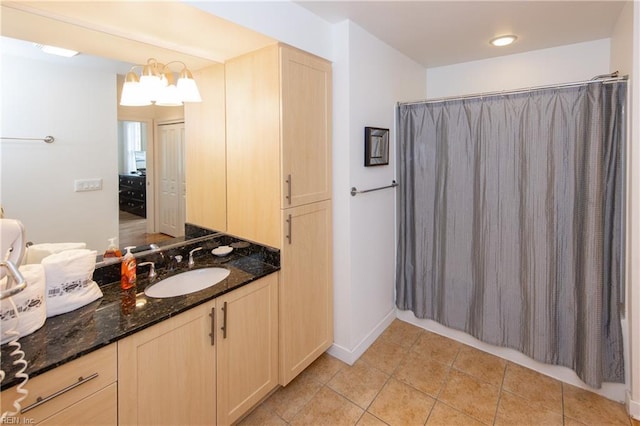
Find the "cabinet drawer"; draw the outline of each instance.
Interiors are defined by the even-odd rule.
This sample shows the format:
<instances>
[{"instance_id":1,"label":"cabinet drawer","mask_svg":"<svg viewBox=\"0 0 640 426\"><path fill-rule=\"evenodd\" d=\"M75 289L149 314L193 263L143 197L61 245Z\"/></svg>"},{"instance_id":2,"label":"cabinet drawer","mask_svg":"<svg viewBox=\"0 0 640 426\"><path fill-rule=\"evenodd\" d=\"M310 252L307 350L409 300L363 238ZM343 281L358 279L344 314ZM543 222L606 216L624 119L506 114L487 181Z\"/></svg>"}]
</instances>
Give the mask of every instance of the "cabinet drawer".
<instances>
[{"instance_id":1,"label":"cabinet drawer","mask_svg":"<svg viewBox=\"0 0 640 426\"><path fill-rule=\"evenodd\" d=\"M116 381L117 361L116 343L103 348L79 358L29 380L25 387L29 390L29 395L21 404L23 413L16 417L32 419L36 424L102 389ZM12 404L16 397L16 386L1 393L1 402L2 412L13 410ZM52 397L46 401L30 409L31 404L37 404L38 399L46 399Z\"/></svg>"},{"instance_id":2,"label":"cabinet drawer","mask_svg":"<svg viewBox=\"0 0 640 426\"><path fill-rule=\"evenodd\" d=\"M48 418L40 424L43 425L112 425L117 425L117 385L114 383L105 388ZM24 417L28 418L28 412Z\"/></svg>"},{"instance_id":3,"label":"cabinet drawer","mask_svg":"<svg viewBox=\"0 0 640 426\"><path fill-rule=\"evenodd\" d=\"M145 188L146 178L145 176L124 176L120 175L119 178L119 183L120 187L128 187L136 189L140 189Z\"/></svg>"}]
</instances>

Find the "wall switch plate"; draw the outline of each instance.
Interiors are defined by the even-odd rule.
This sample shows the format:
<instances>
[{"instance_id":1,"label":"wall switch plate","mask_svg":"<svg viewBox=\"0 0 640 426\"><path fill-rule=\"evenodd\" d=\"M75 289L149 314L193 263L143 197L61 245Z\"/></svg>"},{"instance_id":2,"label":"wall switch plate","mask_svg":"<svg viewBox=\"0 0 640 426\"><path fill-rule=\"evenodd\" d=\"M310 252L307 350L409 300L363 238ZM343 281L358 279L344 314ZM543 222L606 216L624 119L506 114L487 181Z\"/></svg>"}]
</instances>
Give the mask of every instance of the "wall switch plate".
<instances>
[{"instance_id":1,"label":"wall switch plate","mask_svg":"<svg viewBox=\"0 0 640 426\"><path fill-rule=\"evenodd\" d=\"M80 179L74 180L74 191L77 192L93 191L102 190L102 178L96 178L94 179Z\"/></svg>"}]
</instances>

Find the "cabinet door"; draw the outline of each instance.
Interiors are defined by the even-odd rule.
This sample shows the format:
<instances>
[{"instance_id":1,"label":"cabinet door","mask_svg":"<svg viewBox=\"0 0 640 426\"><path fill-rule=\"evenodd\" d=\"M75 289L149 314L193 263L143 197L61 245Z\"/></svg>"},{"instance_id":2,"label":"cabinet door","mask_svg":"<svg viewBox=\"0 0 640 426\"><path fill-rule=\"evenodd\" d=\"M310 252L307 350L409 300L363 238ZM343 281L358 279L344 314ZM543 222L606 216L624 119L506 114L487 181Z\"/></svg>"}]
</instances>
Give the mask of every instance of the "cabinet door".
<instances>
[{"instance_id":1,"label":"cabinet door","mask_svg":"<svg viewBox=\"0 0 640 426\"><path fill-rule=\"evenodd\" d=\"M332 186L331 179L331 64L317 57L287 46L281 46L281 56L282 166L282 209L330 199Z\"/></svg>"},{"instance_id":2,"label":"cabinet door","mask_svg":"<svg viewBox=\"0 0 640 426\"><path fill-rule=\"evenodd\" d=\"M118 342L118 397L119 423L126 425L183 424L214 424L216 419L215 386L215 351L210 335L213 331L211 315L214 301L195 308L137 333Z\"/></svg>"},{"instance_id":3,"label":"cabinet door","mask_svg":"<svg viewBox=\"0 0 640 426\"><path fill-rule=\"evenodd\" d=\"M217 344L217 425L229 425L250 409L278 385L278 313L277 304L278 278L277 274L272 274L221 297L216 302L218 331Z\"/></svg>"},{"instance_id":4,"label":"cabinet door","mask_svg":"<svg viewBox=\"0 0 640 426\"><path fill-rule=\"evenodd\" d=\"M286 236L282 244L279 296L280 350L280 384L285 385L309 365L333 343L333 301L331 245L331 201L324 201L290 209L283 210L283 222Z\"/></svg>"}]
</instances>

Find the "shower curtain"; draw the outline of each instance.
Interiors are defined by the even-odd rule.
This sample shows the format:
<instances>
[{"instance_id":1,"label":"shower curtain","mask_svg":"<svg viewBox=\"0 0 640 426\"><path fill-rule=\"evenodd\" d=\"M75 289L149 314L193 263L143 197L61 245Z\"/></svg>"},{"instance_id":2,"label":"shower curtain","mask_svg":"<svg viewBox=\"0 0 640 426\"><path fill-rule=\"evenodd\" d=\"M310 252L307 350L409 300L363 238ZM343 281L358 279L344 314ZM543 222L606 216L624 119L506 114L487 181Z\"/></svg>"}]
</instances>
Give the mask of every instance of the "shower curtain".
<instances>
[{"instance_id":1,"label":"shower curtain","mask_svg":"<svg viewBox=\"0 0 640 426\"><path fill-rule=\"evenodd\" d=\"M623 149L624 145L626 82L594 82L581 85L541 89L465 99L398 105L398 146L399 172L398 211L399 233L396 281L396 307L468 333L485 342L518 350L540 362L571 367L586 384L599 388L602 382L624 382L623 350L619 309L623 292Z\"/></svg>"}]
</instances>

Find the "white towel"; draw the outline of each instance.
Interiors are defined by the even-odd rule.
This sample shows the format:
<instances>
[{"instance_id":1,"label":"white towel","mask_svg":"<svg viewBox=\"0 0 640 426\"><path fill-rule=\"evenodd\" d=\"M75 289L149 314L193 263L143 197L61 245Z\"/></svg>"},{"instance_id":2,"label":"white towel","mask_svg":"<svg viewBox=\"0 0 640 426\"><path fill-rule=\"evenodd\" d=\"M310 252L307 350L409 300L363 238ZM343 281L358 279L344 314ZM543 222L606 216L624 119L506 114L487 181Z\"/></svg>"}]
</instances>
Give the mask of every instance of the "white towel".
<instances>
[{"instance_id":1,"label":"white towel","mask_svg":"<svg viewBox=\"0 0 640 426\"><path fill-rule=\"evenodd\" d=\"M86 249L86 243L66 242L68 243L48 243L34 244L27 248L23 264L30 264L41 263L44 258L50 255L62 252L63 251L75 249Z\"/></svg>"},{"instance_id":2,"label":"white towel","mask_svg":"<svg viewBox=\"0 0 640 426\"><path fill-rule=\"evenodd\" d=\"M33 265L24 265L18 268L27 283L27 287L22 291L12 297L13 301L17 308L18 314L16 319L16 313L9 299L5 299L0 302L0 323L2 332L0 344L4 344L10 341L14 336L6 333L8 330L15 329L21 337L28 335L39 329L46 322L45 287L45 271L43 266L39 264ZM4 290L7 284L7 278L0 280L0 288Z\"/></svg>"},{"instance_id":3,"label":"white towel","mask_svg":"<svg viewBox=\"0 0 640 426\"><path fill-rule=\"evenodd\" d=\"M50 255L41 261L45 269L46 287L46 303L47 317L53 316L72 311L88 304L98 299L103 295L98 285L92 278L95 267L96 251L84 249L73 249Z\"/></svg>"}]
</instances>

